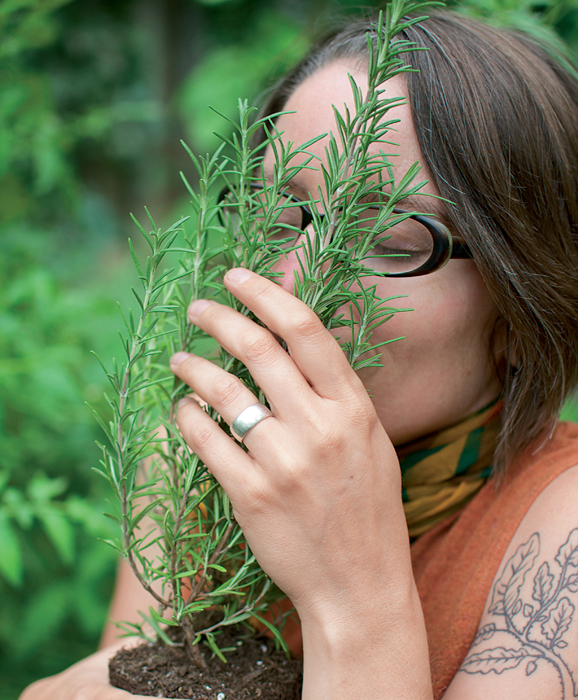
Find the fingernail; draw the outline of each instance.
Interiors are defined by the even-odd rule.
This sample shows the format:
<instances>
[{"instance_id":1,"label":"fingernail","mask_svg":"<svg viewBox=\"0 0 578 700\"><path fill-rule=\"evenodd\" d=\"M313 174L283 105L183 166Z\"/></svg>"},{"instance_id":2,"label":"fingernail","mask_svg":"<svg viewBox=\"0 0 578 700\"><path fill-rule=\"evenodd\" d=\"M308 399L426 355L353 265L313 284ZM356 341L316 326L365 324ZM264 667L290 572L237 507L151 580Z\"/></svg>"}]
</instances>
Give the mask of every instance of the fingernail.
<instances>
[{"instance_id":1,"label":"fingernail","mask_svg":"<svg viewBox=\"0 0 578 700\"><path fill-rule=\"evenodd\" d=\"M177 408L180 409L184 406L192 402L193 401L190 397L184 396L178 403L178 404Z\"/></svg>"},{"instance_id":2,"label":"fingernail","mask_svg":"<svg viewBox=\"0 0 578 700\"><path fill-rule=\"evenodd\" d=\"M196 318L208 307L214 304L215 302L209 300L201 299L202 300L197 300L190 304L188 308L188 318Z\"/></svg>"},{"instance_id":3,"label":"fingernail","mask_svg":"<svg viewBox=\"0 0 578 700\"><path fill-rule=\"evenodd\" d=\"M227 280L231 281L236 284L242 284L255 274L244 268L233 268L227 272L225 276Z\"/></svg>"},{"instance_id":4,"label":"fingernail","mask_svg":"<svg viewBox=\"0 0 578 700\"><path fill-rule=\"evenodd\" d=\"M185 352L180 351L174 354L170 359L170 366L176 367L180 365L183 361L190 357L190 354Z\"/></svg>"}]
</instances>

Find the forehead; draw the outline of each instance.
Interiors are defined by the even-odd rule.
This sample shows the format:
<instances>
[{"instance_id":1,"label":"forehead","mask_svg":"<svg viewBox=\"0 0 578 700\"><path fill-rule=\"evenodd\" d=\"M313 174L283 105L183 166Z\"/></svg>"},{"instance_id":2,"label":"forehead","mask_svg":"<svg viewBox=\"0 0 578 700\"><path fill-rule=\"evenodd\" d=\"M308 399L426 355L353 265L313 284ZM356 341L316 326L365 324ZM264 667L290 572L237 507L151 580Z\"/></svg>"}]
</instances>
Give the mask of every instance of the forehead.
<instances>
[{"instance_id":1,"label":"forehead","mask_svg":"<svg viewBox=\"0 0 578 700\"><path fill-rule=\"evenodd\" d=\"M297 146L318 135L331 132L338 138L334 107L343 115L346 105L353 114L354 102L348 74L352 76L365 95L367 87L367 74L352 62L336 61L321 68L299 85L286 103L285 110L294 113L282 115L277 121L277 127L283 134L284 143L291 141ZM418 180L431 179L422 158L414 129L404 80L398 76L386 82L385 87L385 98L405 97L405 104L394 106L387 114L387 120L396 120L386 138L392 144L373 144L371 150L375 152L386 151L393 166L395 179L399 180L416 161L420 162L422 168ZM325 160L325 149L328 144L328 136L307 149L318 159ZM274 162L273 154L269 151L265 157L265 171L271 170ZM310 180L314 178L313 171L301 171L299 179ZM435 189L428 184L421 191L436 194Z\"/></svg>"}]
</instances>

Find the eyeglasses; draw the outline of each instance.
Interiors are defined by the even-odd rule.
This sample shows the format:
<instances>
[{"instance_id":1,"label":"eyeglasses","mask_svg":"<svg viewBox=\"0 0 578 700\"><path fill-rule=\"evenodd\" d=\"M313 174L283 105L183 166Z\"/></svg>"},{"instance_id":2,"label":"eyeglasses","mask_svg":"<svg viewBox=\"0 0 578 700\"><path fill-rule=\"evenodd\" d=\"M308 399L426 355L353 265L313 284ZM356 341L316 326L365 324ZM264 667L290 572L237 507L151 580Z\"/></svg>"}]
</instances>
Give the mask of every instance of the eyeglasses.
<instances>
[{"instance_id":1,"label":"eyeglasses","mask_svg":"<svg viewBox=\"0 0 578 700\"><path fill-rule=\"evenodd\" d=\"M372 243L363 260L364 265L378 273L394 277L412 277L425 275L440 269L451 259L464 259L473 257L466 243L451 234L447 227L432 217L408 212L396 207L393 211L397 220L381 234L376 232L380 206L369 204L358 212L354 220L360 239L366 235L372 237ZM277 202L271 221L267 222L267 241L274 242L281 248L289 248L295 245L297 237L296 230L303 231L313 222L314 216L307 204L290 194L272 198ZM240 222L239 205L231 189L227 187L220 194L218 200L221 205L219 212L223 225L229 223L235 228ZM257 221L265 222L267 213L265 199L263 194L263 216L257 215ZM252 186L255 195L265 190L259 186ZM318 214L322 219L325 214Z\"/></svg>"}]
</instances>

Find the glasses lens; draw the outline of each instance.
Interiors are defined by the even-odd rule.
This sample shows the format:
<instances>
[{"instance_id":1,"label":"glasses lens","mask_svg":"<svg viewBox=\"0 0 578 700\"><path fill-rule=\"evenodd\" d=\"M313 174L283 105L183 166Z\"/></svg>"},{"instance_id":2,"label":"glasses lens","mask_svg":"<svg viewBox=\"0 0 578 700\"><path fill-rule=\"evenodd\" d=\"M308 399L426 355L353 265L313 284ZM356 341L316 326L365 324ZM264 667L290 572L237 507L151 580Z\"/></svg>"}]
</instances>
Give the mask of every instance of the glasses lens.
<instances>
[{"instance_id":1,"label":"glasses lens","mask_svg":"<svg viewBox=\"0 0 578 700\"><path fill-rule=\"evenodd\" d=\"M357 228L361 238L371 237L372 243L364 259L365 266L381 273L397 274L412 272L427 263L434 253L434 239L428 228L414 219L407 218L384 230L379 231L377 218L380 210L376 208L368 208L357 218Z\"/></svg>"},{"instance_id":2,"label":"glasses lens","mask_svg":"<svg viewBox=\"0 0 578 700\"><path fill-rule=\"evenodd\" d=\"M243 217L249 229L266 236L267 241L274 242L282 248L290 247L294 242L297 235L295 229L301 229L303 221L303 212L299 202L287 194L283 196L262 190L253 190L253 206L246 204L247 209L244 218L241 213L242 203L236 201L233 193L229 192L223 198L223 202L220 212L223 224L229 227L238 239L242 236L241 230Z\"/></svg>"}]
</instances>

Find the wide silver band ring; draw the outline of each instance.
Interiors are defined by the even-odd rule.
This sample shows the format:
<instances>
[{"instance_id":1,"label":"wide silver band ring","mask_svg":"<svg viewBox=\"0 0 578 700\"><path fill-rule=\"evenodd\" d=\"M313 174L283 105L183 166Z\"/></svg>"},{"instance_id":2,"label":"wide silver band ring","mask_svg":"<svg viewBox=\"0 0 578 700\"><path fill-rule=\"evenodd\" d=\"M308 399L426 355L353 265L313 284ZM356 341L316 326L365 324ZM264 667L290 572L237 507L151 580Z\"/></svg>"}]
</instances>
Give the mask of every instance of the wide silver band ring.
<instances>
[{"instance_id":1,"label":"wide silver band ring","mask_svg":"<svg viewBox=\"0 0 578 700\"><path fill-rule=\"evenodd\" d=\"M273 416L272 412L263 404L258 402L250 406L241 412L233 422L231 426L231 432L236 439L242 442L249 431L266 418Z\"/></svg>"}]
</instances>

